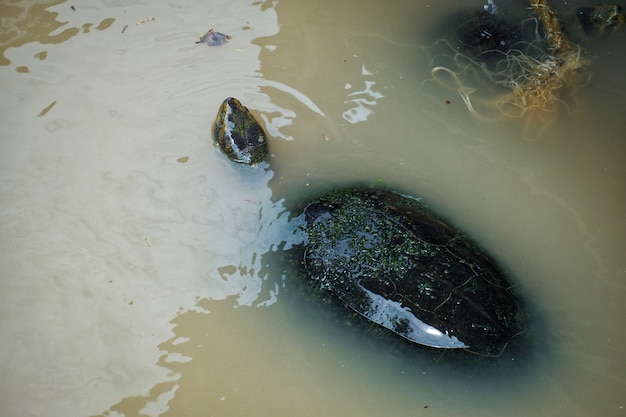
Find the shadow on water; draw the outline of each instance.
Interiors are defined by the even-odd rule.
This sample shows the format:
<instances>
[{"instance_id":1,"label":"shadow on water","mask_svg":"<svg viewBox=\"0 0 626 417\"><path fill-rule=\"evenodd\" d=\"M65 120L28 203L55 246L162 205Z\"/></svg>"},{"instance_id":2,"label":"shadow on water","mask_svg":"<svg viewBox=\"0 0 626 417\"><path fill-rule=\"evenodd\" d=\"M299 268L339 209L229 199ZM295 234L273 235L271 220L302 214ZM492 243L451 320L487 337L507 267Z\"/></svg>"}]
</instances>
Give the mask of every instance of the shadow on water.
<instances>
[{"instance_id":1,"label":"shadow on water","mask_svg":"<svg viewBox=\"0 0 626 417\"><path fill-rule=\"evenodd\" d=\"M505 401L531 390L538 366L546 370L548 359L537 354L518 353L486 362L452 352L438 351L420 347L387 336L374 327L348 319L344 311L334 306L322 306L297 293L298 283L289 283L277 304L267 307L239 307L234 296L222 301L198 300L198 309L182 313L172 321L175 335L158 346L165 353L157 363L175 373L175 380L154 385L146 396L128 397L111 407L103 416L118 412L128 417L144 415L142 410L159 408L162 416L179 415L183 409L187 416L204 416L207 410L234 415L241 412L271 413L278 410L298 413L308 402L310 411L323 411L322 403L333 404L336 391L358 395L384 397L388 403L376 405L384 412L394 404L400 409L411 407L426 408L446 398L451 405L464 396L478 397L486 395ZM367 399L358 404L342 405L350 412L370 412ZM325 381L326 386L316 386L320 381Z\"/></svg>"}]
</instances>

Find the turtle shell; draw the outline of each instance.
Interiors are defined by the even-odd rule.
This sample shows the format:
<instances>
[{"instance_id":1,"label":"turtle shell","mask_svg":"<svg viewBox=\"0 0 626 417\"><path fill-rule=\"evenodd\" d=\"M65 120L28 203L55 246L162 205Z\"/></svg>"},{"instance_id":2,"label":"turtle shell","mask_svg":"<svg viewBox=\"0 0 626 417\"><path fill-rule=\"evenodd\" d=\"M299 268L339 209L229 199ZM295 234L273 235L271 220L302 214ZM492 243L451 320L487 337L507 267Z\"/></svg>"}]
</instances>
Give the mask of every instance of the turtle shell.
<instances>
[{"instance_id":1,"label":"turtle shell","mask_svg":"<svg viewBox=\"0 0 626 417\"><path fill-rule=\"evenodd\" d=\"M382 189L350 188L332 192L312 201L304 208L302 216L304 227L308 235L302 265L314 288L330 295L364 317L415 343L437 348L456 348L486 356L500 356L511 339L525 331L525 320L519 301L511 289L512 285L491 259L466 237L427 210L415 199Z\"/></svg>"}]
</instances>

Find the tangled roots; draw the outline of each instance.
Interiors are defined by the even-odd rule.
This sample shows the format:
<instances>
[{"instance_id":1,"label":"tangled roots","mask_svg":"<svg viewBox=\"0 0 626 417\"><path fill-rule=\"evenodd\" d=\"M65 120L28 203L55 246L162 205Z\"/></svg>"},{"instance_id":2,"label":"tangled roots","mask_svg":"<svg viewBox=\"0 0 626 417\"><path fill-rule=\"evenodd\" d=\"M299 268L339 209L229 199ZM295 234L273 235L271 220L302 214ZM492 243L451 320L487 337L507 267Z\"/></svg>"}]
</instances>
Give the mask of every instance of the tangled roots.
<instances>
[{"instance_id":1,"label":"tangled roots","mask_svg":"<svg viewBox=\"0 0 626 417\"><path fill-rule=\"evenodd\" d=\"M547 52L540 52L535 43L520 44L506 52L494 50L485 52L473 58L456 51L444 41L454 52L451 59L444 64L437 65L431 64L431 75L434 80L457 91L470 113L479 120L488 121L496 120L503 116L511 118L524 118L527 127L541 132L554 121L556 110L562 106L569 111L569 106L560 96L565 88L574 88L581 84L582 71L588 62L579 46L574 44L566 51L561 50L558 55ZM469 84L482 84L481 89L495 91L495 98L486 101L471 96L479 91L479 87L473 87ZM477 101L488 110L489 117L476 110L475 105ZM495 64L488 65L480 59L487 54Z\"/></svg>"},{"instance_id":2,"label":"tangled roots","mask_svg":"<svg viewBox=\"0 0 626 417\"><path fill-rule=\"evenodd\" d=\"M526 126L540 132L553 122L557 108L561 106L569 110L567 103L560 97L565 88L574 88L580 85L581 75L585 66L589 63L580 46L570 41L564 34L556 14L547 4L545 0L529 0L530 7L537 17L526 20L522 24L530 23L534 25L535 40L528 42L520 42L514 45L507 51L491 50L484 52L473 58L459 52L446 41L440 41L449 48L448 63L441 65L431 64L431 74L434 80L441 82L441 73L445 73L450 81L444 84L457 90L471 114L482 120L493 120L503 116L525 119ZM470 95L478 91L477 87L469 87L466 78L477 84L481 78L500 90L493 101L489 103L495 111L495 116L490 119L483 116L476 110ZM540 35L539 26L543 27L543 35ZM490 65L485 62L496 62Z\"/></svg>"}]
</instances>

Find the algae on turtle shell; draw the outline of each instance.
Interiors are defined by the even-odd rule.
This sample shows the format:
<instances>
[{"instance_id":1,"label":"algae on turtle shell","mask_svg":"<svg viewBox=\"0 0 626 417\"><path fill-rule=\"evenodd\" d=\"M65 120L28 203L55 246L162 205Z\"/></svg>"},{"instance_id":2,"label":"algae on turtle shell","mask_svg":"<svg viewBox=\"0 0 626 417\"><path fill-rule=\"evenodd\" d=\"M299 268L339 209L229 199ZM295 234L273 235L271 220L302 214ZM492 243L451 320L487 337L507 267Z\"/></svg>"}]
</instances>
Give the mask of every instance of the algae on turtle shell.
<instances>
[{"instance_id":1,"label":"algae on turtle shell","mask_svg":"<svg viewBox=\"0 0 626 417\"><path fill-rule=\"evenodd\" d=\"M367 188L345 188L332 191L312 200L303 208L304 229L308 236L301 265L312 286L322 293L328 294L366 318L415 343L437 348L459 348L484 356L500 356L512 339L526 331L525 319L518 298L512 291L513 285L490 258L464 235L437 217L416 200L387 190Z\"/></svg>"}]
</instances>

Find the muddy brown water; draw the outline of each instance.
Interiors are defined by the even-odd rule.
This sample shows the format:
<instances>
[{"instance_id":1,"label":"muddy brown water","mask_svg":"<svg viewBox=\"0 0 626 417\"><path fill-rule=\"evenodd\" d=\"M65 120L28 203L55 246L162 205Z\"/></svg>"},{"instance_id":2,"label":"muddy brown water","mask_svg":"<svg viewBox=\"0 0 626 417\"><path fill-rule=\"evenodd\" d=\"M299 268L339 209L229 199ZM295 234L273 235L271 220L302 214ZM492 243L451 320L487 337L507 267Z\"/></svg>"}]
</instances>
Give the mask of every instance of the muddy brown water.
<instances>
[{"instance_id":1,"label":"muddy brown water","mask_svg":"<svg viewBox=\"0 0 626 417\"><path fill-rule=\"evenodd\" d=\"M482 8L485 2L343 1L133 3L105 0L89 3L20 1L0 6L2 22L0 173L0 312L3 416L127 416L368 415L413 416L625 416L626 369L625 352L626 212L625 31L591 46L590 78L570 93L569 110L561 107L547 129L530 129L520 119L479 120L471 115L451 82L434 82L429 71L441 51L431 43L450 30L437 23L465 7ZM453 366L429 352L405 354L368 338L369 331L347 328L292 293L276 257L299 239L291 231L289 212L301 199L334 186L358 183L391 188L423 199L428 206L474 238L499 261L530 302L535 323L532 355L510 358L494 373ZM262 120L272 140L270 161L254 169L232 165L210 143L210 127L221 100L228 96L238 97ZM213 49L195 42L209 27L232 36L228 44ZM465 80L481 94L485 86L471 77Z\"/></svg>"}]
</instances>

